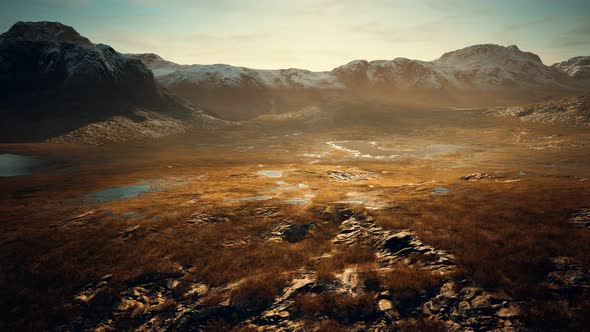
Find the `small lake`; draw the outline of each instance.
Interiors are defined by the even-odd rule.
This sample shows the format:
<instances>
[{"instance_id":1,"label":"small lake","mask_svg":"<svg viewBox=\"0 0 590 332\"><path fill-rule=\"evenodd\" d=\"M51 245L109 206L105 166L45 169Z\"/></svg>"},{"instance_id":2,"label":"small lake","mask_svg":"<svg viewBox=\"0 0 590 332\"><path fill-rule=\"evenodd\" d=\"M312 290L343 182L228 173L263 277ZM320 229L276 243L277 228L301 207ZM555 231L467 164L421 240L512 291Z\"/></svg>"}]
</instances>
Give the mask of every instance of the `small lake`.
<instances>
[{"instance_id":1,"label":"small lake","mask_svg":"<svg viewBox=\"0 0 590 332\"><path fill-rule=\"evenodd\" d=\"M86 197L94 199L99 202L106 202L121 199L132 198L136 197L145 192L151 189L151 185L133 185L129 186L110 188L100 191L86 195Z\"/></svg>"},{"instance_id":2,"label":"small lake","mask_svg":"<svg viewBox=\"0 0 590 332\"><path fill-rule=\"evenodd\" d=\"M309 202L307 200L303 199L291 199L289 200L283 200L284 203L289 204L299 205L308 204Z\"/></svg>"},{"instance_id":3,"label":"small lake","mask_svg":"<svg viewBox=\"0 0 590 332\"><path fill-rule=\"evenodd\" d=\"M436 187L432 189L433 192L439 194L445 194L449 193L449 189L441 187Z\"/></svg>"},{"instance_id":4,"label":"small lake","mask_svg":"<svg viewBox=\"0 0 590 332\"><path fill-rule=\"evenodd\" d=\"M28 175L32 174L33 169L40 165L40 160L34 157L27 156L15 154L0 154L0 177L7 177Z\"/></svg>"}]
</instances>

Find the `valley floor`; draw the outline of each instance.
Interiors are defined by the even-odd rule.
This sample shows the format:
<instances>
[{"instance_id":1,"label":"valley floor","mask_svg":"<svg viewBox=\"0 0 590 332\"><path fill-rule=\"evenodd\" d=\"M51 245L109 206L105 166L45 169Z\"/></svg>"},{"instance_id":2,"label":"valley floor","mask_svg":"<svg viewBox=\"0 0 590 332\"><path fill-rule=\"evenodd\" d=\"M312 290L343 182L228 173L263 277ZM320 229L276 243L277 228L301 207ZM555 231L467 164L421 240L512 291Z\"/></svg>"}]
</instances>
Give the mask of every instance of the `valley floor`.
<instances>
[{"instance_id":1,"label":"valley floor","mask_svg":"<svg viewBox=\"0 0 590 332\"><path fill-rule=\"evenodd\" d=\"M590 229L590 133L586 130L527 123L484 115L484 111L463 109L446 110L402 109L380 105L337 105L306 116L260 118L238 125L145 142L91 146L60 144L0 145L1 153L35 156L41 161L30 175L0 178L0 294L1 330L119 330L224 331L234 330L303 331L400 331L583 330L589 327L590 310Z\"/></svg>"}]
</instances>

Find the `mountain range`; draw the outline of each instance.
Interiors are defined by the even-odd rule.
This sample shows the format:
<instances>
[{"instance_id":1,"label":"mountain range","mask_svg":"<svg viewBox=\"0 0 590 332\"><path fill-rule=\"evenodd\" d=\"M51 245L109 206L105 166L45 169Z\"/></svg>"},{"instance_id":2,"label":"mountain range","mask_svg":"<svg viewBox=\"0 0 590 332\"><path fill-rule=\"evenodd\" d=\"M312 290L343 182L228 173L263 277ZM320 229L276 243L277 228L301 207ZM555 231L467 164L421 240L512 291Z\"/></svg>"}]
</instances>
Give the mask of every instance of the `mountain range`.
<instances>
[{"instance_id":1,"label":"mountain range","mask_svg":"<svg viewBox=\"0 0 590 332\"><path fill-rule=\"evenodd\" d=\"M152 70L160 84L176 94L194 103L199 103L221 117L238 120L251 117L261 113L280 111L280 105L288 105L295 100L320 99L327 93L333 93L408 102L419 100L423 103L438 105L463 105L494 106L541 100L548 97L582 93L590 89L589 70L590 57L578 57L550 66L545 65L537 54L522 51L515 45L506 47L493 44L481 44L446 53L436 60L424 61L401 58L374 61L356 60L329 71L319 72L297 69L261 70L222 64L204 65L181 65L166 60L153 53L130 55L139 59Z\"/></svg>"},{"instance_id":2,"label":"mountain range","mask_svg":"<svg viewBox=\"0 0 590 332\"><path fill-rule=\"evenodd\" d=\"M193 126L223 125L225 120L246 120L268 113L282 113L321 103L350 100L361 101L366 99L434 106L499 106L542 101L552 97L585 94L590 88L590 57L576 57L548 67L536 54L520 50L517 46L503 46L492 44L481 44L446 53L436 60L424 61L401 58L374 61L356 60L328 71L318 72L301 69L260 70L223 64L203 65L180 65L153 54L121 54L108 45L95 44L71 27L55 22L18 22L0 37L0 104L5 116L0 129L2 141L52 139L82 141L131 139L145 135L152 137L181 132Z\"/></svg>"}]
</instances>

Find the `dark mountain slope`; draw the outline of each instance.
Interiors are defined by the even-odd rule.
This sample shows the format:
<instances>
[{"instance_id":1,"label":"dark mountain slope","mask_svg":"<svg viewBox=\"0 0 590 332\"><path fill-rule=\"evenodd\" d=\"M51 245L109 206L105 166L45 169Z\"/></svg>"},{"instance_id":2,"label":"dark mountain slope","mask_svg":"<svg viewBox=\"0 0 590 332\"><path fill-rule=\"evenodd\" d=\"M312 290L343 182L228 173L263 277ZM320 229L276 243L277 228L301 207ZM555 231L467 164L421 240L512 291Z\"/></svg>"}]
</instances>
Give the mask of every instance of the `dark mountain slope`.
<instances>
[{"instance_id":1,"label":"dark mountain slope","mask_svg":"<svg viewBox=\"0 0 590 332\"><path fill-rule=\"evenodd\" d=\"M80 128L100 121L112 121L116 117L123 117L131 120L138 125L124 139L143 137L141 128L153 118L157 118L161 121L208 121L212 119L193 107L176 99L158 85L152 73L140 60L120 54L110 47L102 44L94 45L71 28L58 23L45 22L31 23L18 22L8 31L0 36L0 108L3 118L0 137L1 141L33 141L50 139L70 134ZM92 141L108 141L116 138L109 135L109 129L105 128L93 135ZM76 141L76 137L71 135L69 140ZM163 132L156 136L167 134Z\"/></svg>"}]
</instances>

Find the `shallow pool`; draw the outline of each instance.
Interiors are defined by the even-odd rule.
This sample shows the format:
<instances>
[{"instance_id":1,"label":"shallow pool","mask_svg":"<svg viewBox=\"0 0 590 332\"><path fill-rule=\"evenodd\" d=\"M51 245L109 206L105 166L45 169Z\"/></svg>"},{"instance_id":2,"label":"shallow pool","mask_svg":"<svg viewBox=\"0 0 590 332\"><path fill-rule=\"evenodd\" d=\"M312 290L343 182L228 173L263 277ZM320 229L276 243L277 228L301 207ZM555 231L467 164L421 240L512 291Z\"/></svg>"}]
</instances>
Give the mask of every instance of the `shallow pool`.
<instances>
[{"instance_id":1,"label":"shallow pool","mask_svg":"<svg viewBox=\"0 0 590 332\"><path fill-rule=\"evenodd\" d=\"M6 177L28 175L32 173L33 168L39 165L40 161L36 158L33 157L15 154L0 154L0 177Z\"/></svg>"},{"instance_id":2,"label":"shallow pool","mask_svg":"<svg viewBox=\"0 0 590 332\"><path fill-rule=\"evenodd\" d=\"M441 187L436 187L432 189L433 192L439 194L447 194L449 191L449 189Z\"/></svg>"},{"instance_id":3,"label":"shallow pool","mask_svg":"<svg viewBox=\"0 0 590 332\"><path fill-rule=\"evenodd\" d=\"M308 204L309 202L307 200L303 199L292 199L288 200L283 200L284 203L288 204L292 204L299 205Z\"/></svg>"},{"instance_id":4,"label":"shallow pool","mask_svg":"<svg viewBox=\"0 0 590 332\"><path fill-rule=\"evenodd\" d=\"M100 191L93 193L87 195L88 198L94 199L100 202L104 202L116 200L121 199L132 198L136 197L145 192L151 189L151 185L133 185L129 186L110 188Z\"/></svg>"}]
</instances>

